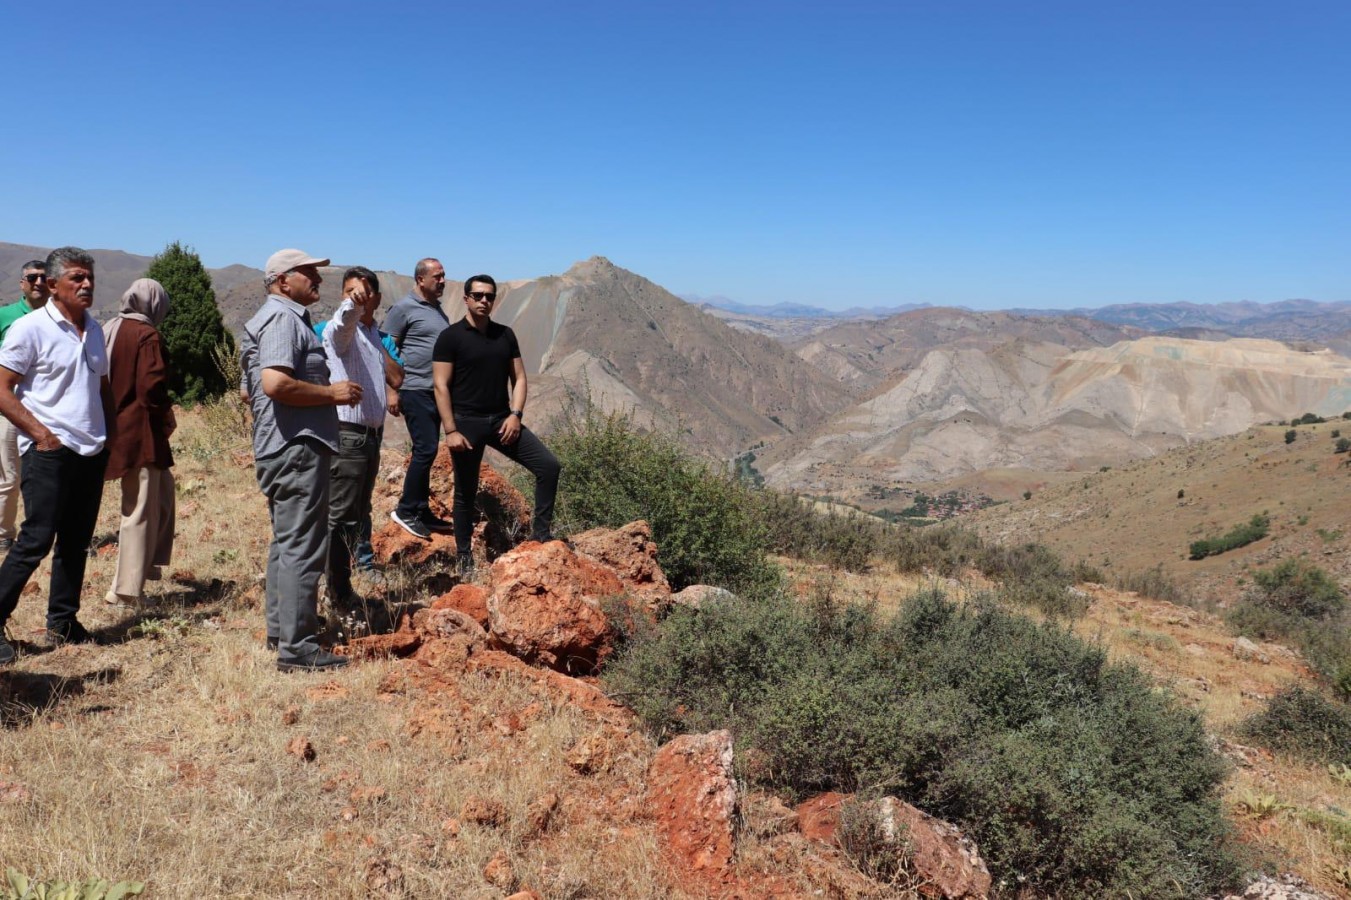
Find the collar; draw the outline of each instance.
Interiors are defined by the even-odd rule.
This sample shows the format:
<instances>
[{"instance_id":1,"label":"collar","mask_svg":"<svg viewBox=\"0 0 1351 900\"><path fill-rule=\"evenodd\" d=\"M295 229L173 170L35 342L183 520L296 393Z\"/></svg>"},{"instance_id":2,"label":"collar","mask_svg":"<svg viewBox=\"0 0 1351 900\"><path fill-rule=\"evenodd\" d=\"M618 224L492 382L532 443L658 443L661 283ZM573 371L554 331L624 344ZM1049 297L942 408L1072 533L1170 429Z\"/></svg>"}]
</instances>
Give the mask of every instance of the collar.
<instances>
[{"instance_id":1,"label":"collar","mask_svg":"<svg viewBox=\"0 0 1351 900\"><path fill-rule=\"evenodd\" d=\"M58 326L75 330L75 325L54 309L55 305L53 301L49 298L48 302L43 305L40 309L45 312ZM92 318L88 310L85 310L82 324L84 333L88 332L90 324Z\"/></svg>"},{"instance_id":2,"label":"collar","mask_svg":"<svg viewBox=\"0 0 1351 900\"><path fill-rule=\"evenodd\" d=\"M425 300L415 290L411 290L407 298L420 305L441 309L441 302L438 300Z\"/></svg>"},{"instance_id":3,"label":"collar","mask_svg":"<svg viewBox=\"0 0 1351 900\"><path fill-rule=\"evenodd\" d=\"M303 319L309 319L308 308L284 296L273 294L268 294L268 301L274 301Z\"/></svg>"}]
</instances>

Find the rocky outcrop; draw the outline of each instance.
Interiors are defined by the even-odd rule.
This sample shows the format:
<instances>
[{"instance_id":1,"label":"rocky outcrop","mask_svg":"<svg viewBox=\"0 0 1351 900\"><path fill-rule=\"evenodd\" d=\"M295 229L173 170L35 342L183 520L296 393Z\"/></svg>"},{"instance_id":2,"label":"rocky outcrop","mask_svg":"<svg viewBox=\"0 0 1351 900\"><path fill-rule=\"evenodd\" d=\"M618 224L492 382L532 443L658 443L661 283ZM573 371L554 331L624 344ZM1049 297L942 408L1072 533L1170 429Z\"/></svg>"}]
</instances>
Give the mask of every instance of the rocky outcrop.
<instances>
[{"instance_id":1,"label":"rocky outcrop","mask_svg":"<svg viewBox=\"0 0 1351 900\"><path fill-rule=\"evenodd\" d=\"M597 528L572 536L571 541L577 551L609 567L619 578L624 589L642 600L651 608L666 606L672 590L657 560L658 549L652 538L650 525L645 521L639 520L617 529Z\"/></svg>"},{"instance_id":2,"label":"rocky outcrop","mask_svg":"<svg viewBox=\"0 0 1351 900\"><path fill-rule=\"evenodd\" d=\"M492 566L492 592L487 601L491 641L522 659L564 672L588 674L594 671L613 650L614 631L600 607L601 600L624 593L623 583L612 569L572 550L563 541L544 543L528 542L499 558Z\"/></svg>"},{"instance_id":3,"label":"rocky outcrop","mask_svg":"<svg viewBox=\"0 0 1351 900\"><path fill-rule=\"evenodd\" d=\"M735 852L734 825L738 809L738 795L732 771L733 748L730 731L721 730L702 735L685 735L676 738L659 749L649 765L647 799L664 849L673 865L686 874L704 877L721 875L731 867Z\"/></svg>"},{"instance_id":4,"label":"rocky outcrop","mask_svg":"<svg viewBox=\"0 0 1351 900\"><path fill-rule=\"evenodd\" d=\"M808 800L797 808L799 829L809 838L849 849L849 836L840 824L852 813L870 818L869 838L891 846L904 853L920 894L929 897L963 900L987 897L991 888L991 877L974 843L952 825L937 819L894 797L885 797L872 801L856 801L849 795L827 793Z\"/></svg>"}]
</instances>

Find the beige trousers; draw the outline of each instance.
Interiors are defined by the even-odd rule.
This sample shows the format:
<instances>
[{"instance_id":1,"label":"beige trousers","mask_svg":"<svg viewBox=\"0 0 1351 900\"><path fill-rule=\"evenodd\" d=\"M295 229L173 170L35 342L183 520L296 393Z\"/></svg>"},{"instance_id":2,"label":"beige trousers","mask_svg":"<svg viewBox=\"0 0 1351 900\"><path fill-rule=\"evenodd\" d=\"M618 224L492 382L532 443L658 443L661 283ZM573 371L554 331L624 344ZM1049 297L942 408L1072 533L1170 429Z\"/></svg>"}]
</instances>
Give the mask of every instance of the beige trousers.
<instances>
[{"instance_id":1,"label":"beige trousers","mask_svg":"<svg viewBox=\"0 0 1351 900\"><path fill-rule=\"evenodd\" d=\"M16 520L21 493L20 486L20 457L17 443L18 429L6 418L0 415L0 538L12 540L16 537Z\"/></svg>"},{"instance_id":2,"label":"beige trousers","mask_svg":"<svg viewBox=\"0 0 1351 900\"><path fill-rule=\"evenodd\" d=\"M119 552L112 592L126 598L140 598L147 572L152 567L164 566L170 564L173 547L175 527L175 487L171 470L148 467L129 472L122 477L121 524L119 535Z\"/></svg>"}]
</instances>

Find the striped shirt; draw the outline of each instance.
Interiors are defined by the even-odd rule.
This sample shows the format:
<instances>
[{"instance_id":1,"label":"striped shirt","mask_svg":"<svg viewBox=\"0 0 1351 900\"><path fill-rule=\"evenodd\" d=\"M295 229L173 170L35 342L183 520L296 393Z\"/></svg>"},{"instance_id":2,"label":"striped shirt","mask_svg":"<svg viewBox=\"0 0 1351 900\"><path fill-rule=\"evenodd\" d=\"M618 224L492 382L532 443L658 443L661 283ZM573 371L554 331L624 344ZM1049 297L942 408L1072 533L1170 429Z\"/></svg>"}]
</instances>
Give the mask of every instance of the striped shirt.
<instances>
[{"instance_id":1,"label":"striped shirt","mask_svg":"<svg viewBox=\"0 0 1351 900\"><path fill-rule=\"evenodd\" d=\"M358 406L340 405L337 409L339 421L376 429L383 426L385 417L384 386L385 355L377 327L360 323L360 315L351 299L344 298L333 318L324 329L322 343L328 358L331 378L335 381L350 380L361 386L362 400Z\"/></svg>"}]
</instances>

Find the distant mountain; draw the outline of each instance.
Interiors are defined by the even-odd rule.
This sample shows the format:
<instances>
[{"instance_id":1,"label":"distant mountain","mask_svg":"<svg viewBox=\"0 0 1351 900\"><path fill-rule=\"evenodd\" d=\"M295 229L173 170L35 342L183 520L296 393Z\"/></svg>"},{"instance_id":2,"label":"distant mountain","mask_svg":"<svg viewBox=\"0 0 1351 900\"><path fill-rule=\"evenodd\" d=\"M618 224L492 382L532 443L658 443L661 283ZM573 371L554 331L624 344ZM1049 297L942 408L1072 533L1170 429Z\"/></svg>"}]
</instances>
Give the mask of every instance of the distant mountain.
<instances>
[{"instance_id":1,"label":"distant mountain","mask_svg":"<svg viewBox=\"0 0 1351 900\"><path fill-rule=\"evenodd\" d=\"M1351 329L1351 301L1331 302L1292 299L1265 304L1248 301L1208 304L1181 302L1161 304L1134 303L1065 310L1029 309L1009 310L1017 314L1044 316L1084 316L1107 322L1136 327L1151 332L1181 335L1200 332L1218 332L1227 336L1254 337L1286 341L1322 341Z\"/></svg>"},{"instance_id":2,"label":"distant mountain","mask_svg":"<svg viewBox=\"0 0 1351 900\"><path fill-rule=\"evenodd\" d=\"M744 304L720 295L705 297L697 295L678 295L684 300L697 306L708 307L747 316L769 318L808 318L833 320L863 318L884 318L901 312L930 307L927 303L869 307L851 307L845 310L832 310L799 303L783 302L767 305Z\"/></svg>"}]
</instances>

